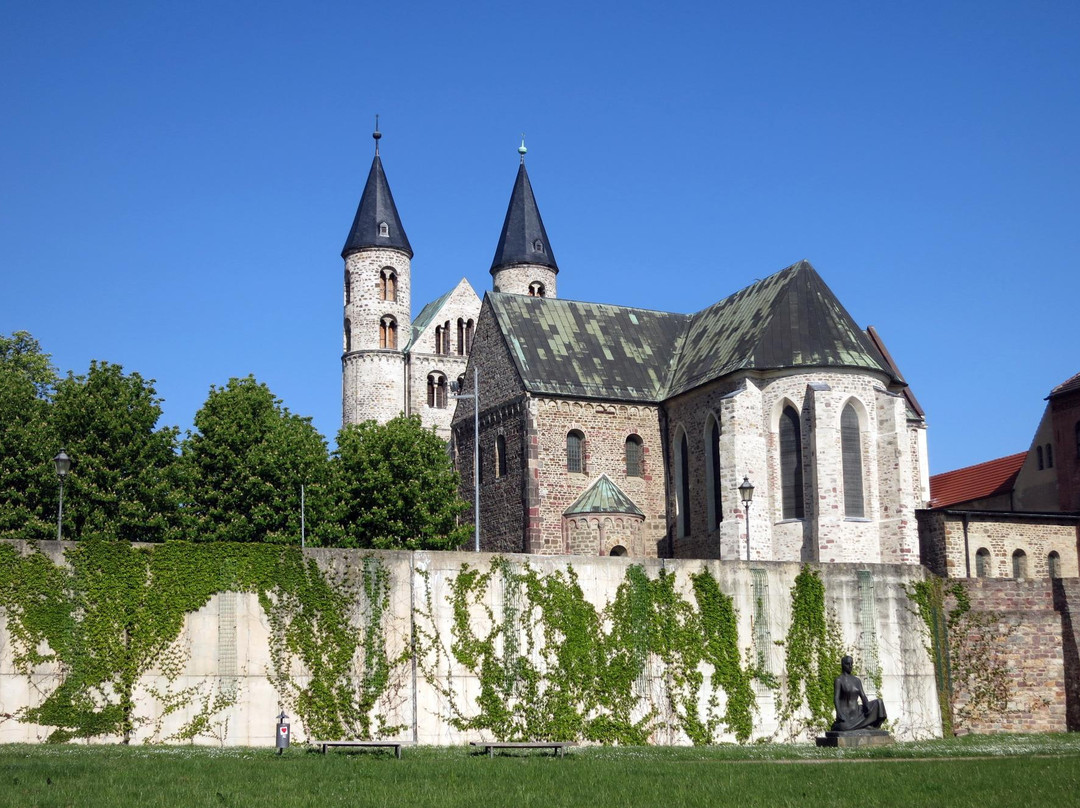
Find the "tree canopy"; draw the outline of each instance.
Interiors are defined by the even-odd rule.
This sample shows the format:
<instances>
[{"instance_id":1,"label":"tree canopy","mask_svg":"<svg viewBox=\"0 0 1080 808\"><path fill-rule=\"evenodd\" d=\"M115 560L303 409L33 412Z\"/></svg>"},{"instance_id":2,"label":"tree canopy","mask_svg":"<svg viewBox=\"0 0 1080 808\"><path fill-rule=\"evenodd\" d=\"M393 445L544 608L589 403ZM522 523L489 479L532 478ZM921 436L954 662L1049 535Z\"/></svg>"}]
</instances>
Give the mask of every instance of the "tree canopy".
<instances>
[{"instance_id":1,"label":"tree canopy","mask_svg":"<svg viewBox=\"0 0 1080 808\"><path fill-rule=\"evenodd\" d=\"M444 442L432 431L423 429L418 416L400 416L383 425L371 421L345 427L339 432L334 467L334 486L337 497L337 517L342 530L341 545L393 549L457 549L468 539L470 527L458 523L458 517L468 506L459 497L457 475L450 462Z\"/></svg>"}]
</instances>

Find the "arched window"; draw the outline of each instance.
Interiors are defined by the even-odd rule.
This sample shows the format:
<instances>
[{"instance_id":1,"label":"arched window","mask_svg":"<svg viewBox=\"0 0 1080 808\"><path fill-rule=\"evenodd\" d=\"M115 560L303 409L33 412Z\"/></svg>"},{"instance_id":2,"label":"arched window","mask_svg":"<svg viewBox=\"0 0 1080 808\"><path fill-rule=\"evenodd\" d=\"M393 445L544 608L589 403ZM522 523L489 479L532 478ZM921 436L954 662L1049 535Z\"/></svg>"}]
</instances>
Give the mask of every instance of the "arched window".
<instances>
[{"instance_id":1,"label":"arched window","mask_svg":"<svg viewBox=\"0 0 1080 808\"><path fill-rule=\"evenodd\" d=\"M545 287L543 283L536 281L529 284L528 292L529 296L538 297L545 297Z\"/></svg>"},{"instance_id":2,"label":"arched window","mask_svg":"<svg viewBox=\"0 0 1080 808\"><path fill-rule=\"evenodd\" d=\"M443 336L443 330L441 325L435 327L435 354L443 354L442 346Z\"/></svg>"},{"instance_id":3,"label":"arched window","mask_svg":"<svg viewBox=\"0 0 1080 808\"><path fill-rule=\"evenodd\" d=\"M388 223L384 221L379 223L379 233L380 237L389 237L389 232Z\"/></svg>"},{"instance_id":4,"label":"arched window","mask_svg":"<svg viewBox=\"0 0 1080 808\"><path fill-rule=\"evenodd\" d=\"M344 275L344 301L347 306L351 301L351 290L350 273L346 268Z\"/></svg>"},{"instance_id":5,"label":"arched window","mask_svg":"<svg viewBox=\"0 0 1080 808\"><path fill-rule=\"evenodd\" d=\"M723 522L722 487L723 489L720 453L721 426L715 417L710 415L706 430L706 483L710 494L709 499L708 517L710 529L717 527Z\"/></svg>"},{"instance_id":6,"label":"arched window","mask_svg":"<svg viewBox=\"0 0 1080 808\"><path fill-rule=\"evenodd\" d=\"M991 558L989 550L986 547L977 549L976 556L976 576L980 578L990 577L990 572Z\"/></svg>"},{"instance_id":7,"label":"arched window","mask_svg":"<svg viewBox=\"0 0 1080 808\"><path fill-rule=\"evenodd\" d=\"M396 319L388 315L383 317L380 323L380 348L387 349L397 349L397 326Z\"/></svg>"},{"instance_id":8,"label":"arched window","mask_svg":"<svg viewBox=\"0 0 1080 808\"><path fill-rule=\"evenodd\" d=\"M780 464L781 477L782 519L804 519L803 469L803 457L800 418L798 412L792 407L786 406L781 414L779 426Z\"/></svg>"},{"instance_id":9,"label":"arched window","mask_svg":"<svg viewBox=\"0 0 1080 808\"><path fill-rule=\"evenodd\" d=\"M567 435L567 471L573 473L584 473L585 468L584 463L584 437L583 433L577 430L572 430Z\"/></svg>"},{"instance_id":10,"label":"arched window","mask_svg":"<svg viewBox=\"0 0 1080 808\"><path fill-rule=\"evenodd\" d=\"M643 446L641 438L637 434L632 434L626 438L625 445L625 453L626 475L629 477L643 477Z\"/></svg>"},{"instance_id":11,"label":"arched window","mask_svg":"<svg viewBox=\"0 0 1080 808\"><path fill-rule=\"evenodd\" d=\"M495 474L497 478L505 476L507 472L506 441L504 435L497 435L495 443Z\"/></svg>"},{"instance_id":12,"label":"arched window","mask_svg":"<svg viewBox=\"0 0 1080 808\"><path fill-rule=\"evenodd\" d=\"M1044 470L1044 460L1043 449L1042 445L1036 446L1037 466L1038 470Z\"/></svg>"},{"instance_id":13,"label":"arched window","mask_svg":"<svg viewBox=\"0 0 1080 808\"><path fill-rule=\"evenodd\" d=\"M841 418L841 442L845 516L860 518L865 516L863 490L863 473L861 447L862 440L858 415L853 405L849 402L843 410Z\"/></svg>"},{"instance_id":14,"label":"arched window","mask_svg":"<svg viewBox=\"0 0 1080 808\"><path fill-rule=\"evenodd\" d=\"M628 555L627 551L625 547L621 545L617 545L611 549L609 555L613 557L625 557Z\"/></svg>"},{"instance_id":15,"label":"arched window","mask_svg":"<svg viewBox=\"0 0 1080 808\"><path fill-rule=\"evenodd\" d=\"M351 351L351 321L347 317L344 321L344 352L347 353Z\"/></svg>"},{"instance_id":16,"label":"arched window","mask_svg":"<svg viewBox=\"0 0 1080 808\"><path fill-rule=\"evenodd\" d=\"M675 462L676 468L676 497L677 531L679 537L685 537L690 535L691 524L690 515L690 488L688 463L688 444L685 432L681 432L677 445Z\"/></svg>"},{"instance_id":17,"label":"arched window","mask_svg":"<svg viewBox=\"0 0 1080 808\"><path fill-rule=\"evenodd\" d=\"M467 354L471 353L473 339L474 335L475 325L473 320L469 319L466 323L465 328L465 353Z\"/></svg>"},{"instance_id":18,"label":"arched window","mask_svg":"<svg viewBox=\"0 0 1080 808\"><path fill-rule=\"evenodd\" d=\"M535 239L532 246L534 251L542 254L545 252L543 242L539 239Z\"/></svg>"},{"instance_id":19,"label":"arched window","mask_svg":"<svg viewBox=\"0 0 1080 808\"><path fill-rule=\"evenodd\" d=\"M1048 555L1047 561L1048 565L1048 571L1049 577L1056 579L1062 577L1061 572L1061 562L1059 553L1056 551L1051 551Z\"/></svg>"},{"instance_id":20,"label":"arched window","mask_svg":"<svg viewBox=\"0 0 1080 808\"><path fill-rule=\"evenodd\" d=\"M1026 553L1020 549L1016 549L1012 556L1013 578L1027 578L1027 562Z\"/></svg>"},{"instance_id":21,"label":"arched window","mask_svg":"<svg viewBox=\"0 0 1080 808\"><path fill-rule=\"evenodd\" d=\"M381 271L379 285L381 299L387 301L395 302L397 299L397 274L389 267L384 267Z\"/></svg>"},{"instance_id":22,"label":"arched window","mask_svg":"<svg viewBox=\"0 0 1080 808\"><path fill-rule=\"evenodd\" d=\"M1048 443L1045 448L1046 448L1046 462L1047 468L1053 468L1054 464L1053 459L1053 451L1052 444Z\"/></svg>"},{"instance_id":23,"label":"arched window","mask_svg":"<svg viewBox=\"0 0 1080 808\"><path fill-rule=\"evenodd\" d=\"M429 407L441 409L447 407L447 382L445 376L439 373L430 373L427 378L427 403Z\"/></svg>"},{"instance_id":24,"label":"arched window","mask_svg":"<svg viewBox=\"0 0 1080 808\"><path fill-rule=\"evenodd\" d=\"M465 354L465 323L464 319L460 318L457 321L457 353L459 356Z\"/></svg>"}]
</instances>

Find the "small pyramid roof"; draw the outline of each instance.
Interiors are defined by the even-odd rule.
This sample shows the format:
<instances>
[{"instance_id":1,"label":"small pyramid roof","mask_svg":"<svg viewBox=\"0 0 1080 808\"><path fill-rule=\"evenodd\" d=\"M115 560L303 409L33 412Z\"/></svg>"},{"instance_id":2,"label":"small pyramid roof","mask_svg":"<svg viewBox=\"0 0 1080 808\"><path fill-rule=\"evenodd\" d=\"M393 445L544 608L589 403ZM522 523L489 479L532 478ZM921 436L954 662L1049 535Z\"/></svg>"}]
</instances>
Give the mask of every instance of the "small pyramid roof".
<instances>
[{"instance_id":1,"label":"small pyramid roof","mask_svg":"<svg viewBox=\"0 0 1080 808\"><path fill-rule=\"evenodd\" d=\"M501 267L516 264L531 264L549 267L557 273L558 269L536 202L525 166L522 159L516 178L503 226L490 270L493 274Z\"/></svg>"},{"instance_id":2,"label":"small pyramid roof","mask_svg":"<svg viewBox=\"0 0 1080 808\"><path fill-rule=\"evenodd\" d=\"M353 223L342 251L342 258L365 247L388 247L406 252L412 258L413 252L403 227L384 172L380 156L376 152ZM382 235L380 226L383 222L387 225L386 235Z\"/></svg>"},{"instance_id":3,"label":"small pyramid roof","mask_svg":"<svg viewBox=\"0 0 1080 808\"><path fill-rule=\"evenodd\" d=\"M625 493L605 474L601 474L582 494L575 502L564 511L564 515L599 513L628 514L643 517L643 513Z\"/></svg>"}]
</instances>

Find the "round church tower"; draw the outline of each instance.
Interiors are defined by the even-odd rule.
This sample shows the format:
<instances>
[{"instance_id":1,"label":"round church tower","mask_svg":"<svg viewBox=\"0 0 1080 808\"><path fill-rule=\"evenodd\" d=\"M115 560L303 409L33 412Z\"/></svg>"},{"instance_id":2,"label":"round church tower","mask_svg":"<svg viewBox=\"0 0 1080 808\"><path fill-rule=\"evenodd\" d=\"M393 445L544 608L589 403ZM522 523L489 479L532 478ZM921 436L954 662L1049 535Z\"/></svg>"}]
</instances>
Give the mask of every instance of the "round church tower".
<instances>
[{"instance_id":1,"label":"round church tower","mask_svg":"<svg viewBox=\"0 0 1080 808\"><path fill-rule=\"evenodd\" d=\"M342 252L344 263L344 311L342 364L343 386L343 425L373 419L383 424L406 410L405 349L410 333L410 271L413 252L402 225L385 176L379 153L380 132L376 126L374 159L351 229Z\"/></svg>"}]
</instances>

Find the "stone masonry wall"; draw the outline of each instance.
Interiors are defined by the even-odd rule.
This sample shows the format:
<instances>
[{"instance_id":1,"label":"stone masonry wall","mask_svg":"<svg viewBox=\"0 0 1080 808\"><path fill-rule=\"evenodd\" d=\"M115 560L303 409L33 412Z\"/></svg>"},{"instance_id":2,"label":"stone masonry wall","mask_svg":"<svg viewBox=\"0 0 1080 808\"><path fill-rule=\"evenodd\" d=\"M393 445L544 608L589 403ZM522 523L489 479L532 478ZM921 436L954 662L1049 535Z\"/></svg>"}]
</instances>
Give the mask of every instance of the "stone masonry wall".
<instances>
[{"instance_id":1,"label":"stone masonry wall","mask_svg":"<svg viewBox=\"0 0 1080 808\"><path fill-rule=\"evenodd\" d=\"M544 297L551 298L557 298L557 273L550 268L537 265L525 264L514 264L498 269L493 278L493 291L513 294L528 295L530 283L539 282L544 285Z\"/></svg>"},{"instance_id":2,"label":"stone masonry wall","mask_svg":"<svg viewBox=\"0 0 1080 808\"><path fill-rule=\"evenodd\" d=\"M1068 730L1066 678L1076 681L1077 669L1066 670L1063 648L1062 614L1055 609L1054 585L1049 579L1015 580L967 579L964 583L973 612L991 616L993 620L988 628L974 628L963 643L967 647L988 633L997 638L992 644L997 656L993 663L1007 670L1010 694L1004 714L989 714L978 712L957 730L978 733L1007 732L1060 732ZM954 693L954 712L963 710L967 701L967 691L957 683ZM1064 582L1075 606L1080 581L1074 580ZM955 684L964 672L954 661L952 672ZM955 604L950 597L946 608L952 608ZM1071 635L1072 642L1075 649L1075 635Z\"/></svg>"},{"instance_id":3,"label":"stone masonry wall","mask_svg":"<svg viewBox=\"0 0 1080 808\"><path fill-rule=\"evenodd\" d=\"M923 562L937 573L953 577L977 577L977 554L981 548L990 552L990 578L1013 578L1013 554L1019 550L1025 554L1027 578L1045 578L1049 576L1048 556L1051 551L1058 552L1061 564L1061 577L1071 578L1079 575L1077 541L1079 520L1073 516L1048 514L1032 515L935 510L919 512L919 522L922 533Z\"/></svg>"}]
</instances>

